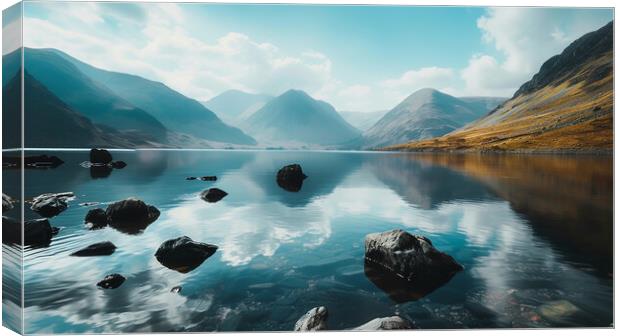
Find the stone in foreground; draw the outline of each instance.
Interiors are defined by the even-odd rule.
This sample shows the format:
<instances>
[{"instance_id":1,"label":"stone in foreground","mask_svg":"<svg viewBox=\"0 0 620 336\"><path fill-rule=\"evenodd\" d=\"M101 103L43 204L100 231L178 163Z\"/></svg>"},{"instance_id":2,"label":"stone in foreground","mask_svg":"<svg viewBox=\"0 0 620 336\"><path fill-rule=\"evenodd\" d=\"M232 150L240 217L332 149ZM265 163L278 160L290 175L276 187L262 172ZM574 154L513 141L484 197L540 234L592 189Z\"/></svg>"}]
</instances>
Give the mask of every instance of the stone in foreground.
<instances>
[{"instance_id":1,"label":"stone in foreground","mask_svg":"<svg viewBox=\"0 0 620 336\"><path fill-rule=\"evenodd\" d=\"M199 266L208 258L214 254L218 248L217 246L209 244L194 241L190 238L186 236L182 236L175 239L168 240L161 244L155 254L156 259L164 266L170 269L175 270L181 273L187 273L193 270Z\"/></svg>"},{"instance_id":2,"label":"stone in foreground","mask_svg":"<svg viewBox=\"0 0 620 336\"><path fill-rule=\"evenodd\" d=\"M57 194L49 193L40 195L34 198L31 205L31 209L43 217L50 218L55 216L59 214L65 210L68 206L67 201L75 195L71 192L65 192L63 193L55 193Z\"/></svg>"},{"instance_id":3,"label":"stone in foreground","mask_svg":"<svg viewBox=\"0 0 620 336\"><path fill-rule=\"evenodd\" d=\"M109 225L121 232L129 234L137 234L141 233L160 216L160 212L156 207L145 204L143 201L133 198L128 199L116 202L109 205L106 210Z\"/></svg>"},{"instance_id":4,"label":"stone in foreground","mask_svg":"<svg viewBox=\"0 0 620 336\"><path fill-rule=\"evenodd\" d=\"M322 306L313 308L309 311L296 322L294 329L294 331L310 331L327 330L327 324L328 312L326 307Z\"/></svg>"},{"instance_id":5,"label":"stone in foreground","mask_svg":"<svg viewBox=\"0 0 620 336\"><path fill-rule=\"evenodd\" d=\"M353 330L364 331L374 331L389 330L410 329L414 329L415 327L413 323L399 316L390 316L392 317L377 318L370 321L360 326L353 329Z\"/></svg>"},{"instance_id":6,"label":"stone in foreground","mask_svg":"<svg viewBox=\"0 0 620 336\"><path fill-rule=\"evenodd\" d=\"M308 177L303 173L301 166L298 164L292 164L284 167L279 170L277 174L277 184L282 188L290 192L297 192L301 190L304 179Z\"/></svg>"},{"instance_id":7,"label":"stone in foreground","mask_svg":"<svg viewBox=\"0 0 620 336\"><path fill-rule=\"evenodd\" d=\"M398 229L381 233L373 233L366 236L365 243L365 259L382 267L387 271L411 282L421 285L425 283L431 284L438 283L443 283L448 280L456 273L464 268L450 256L437 250L429 239L422 236L410 234L402 230Z\"/></svg>"},{"instance_id":8,"label":"stone in foreground","mask_svg":"<svg viewBox=\"0 0 620 336\"><path fill-rule=\"evenodd\" d=\"M116 246L112 243L108 241L102 242L90 245L86 247L71 254L71 256L85 257L92 256L105 256L113 254L116 250Z\"/></svg>"},{"instance_id":9,"label":"stone in foreground","mask_svg":"<svg viewBox=\"0 0 620 336\"><path fill-rule=\"evenodd\" d=\"M97 283L97 287L104 289L114 289L119 287L123 284L126 279L126 278L119 274L114 273L116 274L111 274L104 277L104 279Z\"/></svg>"},{"instance_id":10,"label":"stone in foreground","mask_svg":"<svg viewBox=\"0 0 620 336\"><path fill-rule=\"evenodd\" d=\"M14 200L9 196L3 193L2 194L2 212L4 212L10 210L14 208Z\"/></svg>"},{"instance_id":11,"label":"stone in foreground","mask_svg":"<svg viewBox=\"0 0 620 336\"><path fill-rule=\"evenodd\" d=\"M107 150L103 149L91 149L90 154L90 162L96 164L109 164L113 159L111 154Z\"/></svg>"},{"instance_id":12,"label":"stone in foreground","mask_svg":"<svg viewBox=\"0 0 620 336\"><path fill-rule=\"evenodd\" d=\"M205 201L210 203L214 203L219 201L228 195L228 193L220 189L216 188L210 188L210 189L203 191L200 195L201 199Z\"/></svg>"},{"instance_id":13,"label":"stone in foreground","mask_svg":"<svg viewBox=\"0 0 620 336\"><path fill-rule=\"evenodd\" d=\"M108 223L108 218L105 210L99 208L95 208L97 209L92 209L88 211L87 215L85 217L84 221L90 230L99 229L106 227Z\"/></svg>"}]
</instances>

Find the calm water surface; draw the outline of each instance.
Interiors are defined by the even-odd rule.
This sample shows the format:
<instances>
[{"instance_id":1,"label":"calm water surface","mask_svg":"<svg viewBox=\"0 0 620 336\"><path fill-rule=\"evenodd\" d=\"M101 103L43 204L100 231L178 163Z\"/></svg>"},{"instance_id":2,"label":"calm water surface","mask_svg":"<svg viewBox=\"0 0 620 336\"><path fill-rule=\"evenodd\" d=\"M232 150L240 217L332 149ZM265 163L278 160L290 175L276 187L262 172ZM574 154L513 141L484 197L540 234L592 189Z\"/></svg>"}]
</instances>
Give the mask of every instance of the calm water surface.
<instances>
[{"instance_id":1,"label":"calm water surface","mask_svg":"<svg viewBox=\"0 0 620 336\"><path fill-rule=\"evenodd\" d=\"M251 151L141 151L113 152L114 158L128 162L125 169L94 175L79 163L88 159L88 152L45 152L61 157L66 163L55 169L26 171L26 199L47 192L73 191L77 197L65 212L51 219L52 225L63 228L48 248L26 248L24 253L26 333L292 330L296 320L312 307L323 305L329 309L329 329L351 329L374 318L401 314L423 328L611 326L612 318L613 175L611 158L544 156L448 156L382 153ZM397 228L429 237L437 248L451 255L466 268L446 284L416 301L399 302L389 288L379 289L364 273L364 235ZM110 228L91 232L84 227L83 218L91 207L79 205L84 202L106 203L134 196L161 209L161 216L140 235L129 235ZM163 241L183 235L219 246L218 252L193 271L185 275L161 266L153 254ZM300 163L308 177L299 193L291 193L279 188L274 178L278 168L290 163ZM112 256L84 258L70 257L72 251L107 239L119 247ZM128 279L116 290L98 290L95 284L109 273L120 273ZM213 204L202 201L197 194L210 187L219 187L230 194L221 201ZM218 175L218 182L186 181L186 176ZM4 171L4 179L18 178L18 171ZM173 286L182 286L181 293L170 293ZM38 215L26 209L28 219Z\"/></svg>"}]
</instances>

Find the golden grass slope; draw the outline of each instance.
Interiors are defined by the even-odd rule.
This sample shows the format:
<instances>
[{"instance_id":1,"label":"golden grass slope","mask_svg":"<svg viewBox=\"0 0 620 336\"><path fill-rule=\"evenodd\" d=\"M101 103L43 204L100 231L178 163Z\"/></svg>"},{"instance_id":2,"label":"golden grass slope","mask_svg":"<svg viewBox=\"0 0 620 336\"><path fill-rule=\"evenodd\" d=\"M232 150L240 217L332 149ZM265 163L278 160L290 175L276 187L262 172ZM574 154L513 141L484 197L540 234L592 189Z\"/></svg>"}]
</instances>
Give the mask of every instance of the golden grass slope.
<instances>
[{"instance_id":1,"label":"golden grass slope","mask_svg":"<svg viewBox=\"0 0 620 336\"><path fill-rule=\"evenodd\" d=\"M610 152L613 148L613 70L601 78L591 75L613 63L613 52L607 52L600 57L583 65L576 74L558 84L548 85L539 90L512 98L490 114L464 128L438 138L431 139L388 147L387 150L426 151L467 151L558 152Z\"/></svg>"}]
</instances>

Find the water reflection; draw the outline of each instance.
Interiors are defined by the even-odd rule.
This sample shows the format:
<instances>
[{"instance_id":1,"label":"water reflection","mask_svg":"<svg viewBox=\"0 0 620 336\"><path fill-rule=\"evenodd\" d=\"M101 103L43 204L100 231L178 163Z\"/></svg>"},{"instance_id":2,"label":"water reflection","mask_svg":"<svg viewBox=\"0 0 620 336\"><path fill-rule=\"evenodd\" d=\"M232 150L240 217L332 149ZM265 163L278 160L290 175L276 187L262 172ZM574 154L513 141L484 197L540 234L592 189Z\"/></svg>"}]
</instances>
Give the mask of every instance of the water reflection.
<instances>
[{"instance_id":1,"label":"water reflection","mask_svg":"<svg viewBox=\"0 0 620 336\"><path fill-rule=\"evenodd\" d=\"M78 332L291 330L296 320L313 306L328 306L331 329L351 328L378 317L400 313L424 328L587 326L608 326L612 320L612 281L596 260L605 255L609 238L601 234L612 229L611 187L606 185L612 176L607 163L578 157L547 161L534 156L521 162L496 158L445 158L405 154L377 153L267 152L191 152L141 151L112 154L128 163L126 169L115 171L106 179L91 179L87 170L79 166L87 152L55 153L67 163L53 170L28 172L27 195L73 190L76 196L64 213L51 219L52 225L64 228L48 248L25 250L27 332ZM408 290L399 294L410 295L406 300L393 293L398 286L379 284L364 266L364 235L397 228L429 237L438 249L451 255L466 268L443 286L420 294ZM160 209L162 215L139 236L126 235L109 227L91 232L82 222L89 208L77 204L94 201L104 204L134 196ZM185 235L195 240L219 246L218 252L193 271L185 274L165 268L153 255L163 241ZM300 163L308 177L299 193L289 193L276 185L276 170L289 163ZM112 241L118 248L113 255L82 260L67 257L76 249L100 241ZM112 272L128 278L122 287L107 291L96 290L96 283ZM540 307L565 300L576 307L578 312L551 317ZM230 195L215 204L201 201L200 192L213 186L227 191ZM217 181L185 181L186 176L218 175ZM583 246L575 245L577 236L583 236ZM169 291L178 285L184 289L179 293Z\"/></svg>"}]
</instances>

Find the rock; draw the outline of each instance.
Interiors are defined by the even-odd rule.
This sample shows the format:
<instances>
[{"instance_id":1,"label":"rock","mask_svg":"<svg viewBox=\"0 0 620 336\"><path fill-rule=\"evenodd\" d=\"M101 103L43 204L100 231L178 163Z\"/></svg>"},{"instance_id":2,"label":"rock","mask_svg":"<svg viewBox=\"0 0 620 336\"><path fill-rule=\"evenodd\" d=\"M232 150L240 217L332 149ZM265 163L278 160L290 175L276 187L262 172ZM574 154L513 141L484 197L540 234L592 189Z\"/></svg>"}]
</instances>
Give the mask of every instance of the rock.
<instances>
[{"instance_id":1,"label":"rock","mask_svg":"<svg viewBox=\"0 0 620 336\"><path fill-rule=\"evenodd\" d=\"M165 241L158 249L155 254L156 259L164 266L182 273L190 272L199 266L208 258L214 254L218 248L217 246L209 244L194 241L186 235L178 238Z\"/></svg>"},{"instance_id":2,"label":"rock","mask_svg":"<svg viewBox=\"0 0 620 336\"><path fill-rule=\"evenodd\" d=\"M447 281L456 273L463 270L463 266L459 264L450 256L435 249L430 240L426 237L410 234L402 230L398 229L381 233L373 233L366 236L365 241L365 258L402 278L421 285L439 283Z\"/></svg>"},{"instance_id":3,"label":"rock","mask_svg":"<svg viewBox=\"0 0 620 336\"><path fill-rule=\"evenodd\" d=\"M116 169L122 169L126 167L128 165L123 161L115 161L111 163L111 166Z\"/></svg>"},{"instance_id":4,"label":"rock","mask_svg":"<svg viewBox=\"0 0 620 336\"><path fill-rule=\"evenodd\" d=\"M430 283L426 282L412 282L407 280L380 266L375 263L365 260L364 265L364 274L374 285L385 292L391 300L397 303L402 303L419 300L444 284L445 282Z\"/></svg>"},{"instance_id":5,"label":"rock","mask_svg":"<svg viewBox=\"0 0 620 336\"><path fill-rule=\"evenodd\" d=\"M113 160L112 156L109 151L108 151L104 149L91 149L90 152L90 162L96 164L101 164L105 165L109 164Z\"/></svg>"},{"instance_id":6,"label":"rock","mask_svg":"<svg viewBox=\"0 0 620 336\"><path fill-rule=\"evenodd\" d=\"M105 242L95 243L77 251L71 254L71 256L85 257L86 256L104 256L113 254L116 250L116 246L112 243L108 241Z\"/></svg>"},{"instance_id":7,"label":"rock","mask_svg":"<svg viewBox=\"0 0 620 336\"><path fill-rule=\"evenodd\" d=\"M65 162L55 156L40 155L38 156L30 156L24 157L24 163L26 168L55 168ZM2 162L3 168L20 168L22 164L22 157L3 157Z\"/></svg>"},{"instance_id":8,"label":"rock","mask_svg":"<svg viewBox=\"0 0 620 336\"><path fill-rule=\"evenodd\" d=\"M565 300L558 300L545 303L538 308L538 311L544 318L555 322L564 320L564 319L573 315L579 311L579 308L569 301Z\"/></svg>"},{"instance_id":9,"label":"rock","mask_svg":"<svg viewBox=\"0 0 620 336\"><path fill-rule=\"evenodd\" d=\"M6 244L21 244L22 239L21 238L22 229L21 228L20 222L12 218L6 216L2 216L2 242Z\"/></svg>"},{"instance_id":10,"label":"rock","mask_svg":"<svg viewBox=\"0 0 620 336\"><path fill-rule=\"evenodd\" d=\"M179 293L182 289L182 287L180 286L177 286L173 287L170 291L170 292L175 293Z\"/></svg>"},{"instance_id":11,"label":"rock","mask_svg":"<svg viewBox=\"0 0 620 336\"><path fill-rule=\"evenodd\" d=\"M399 316L392 316L390 317L376 318L360 326L353 329L353 330L364 331L374 331L387 330L410 329L414 329L415 327L413 323Z\"/></svg>"},{"instance_id":12,"label":"rock","mask_svg":"<svg viewBox=\"0 0 620 336\"><path fill-rule=\"evenodd\" d=\"M106 178L110 176L112 172L113 168L107 165L103 165L99 166L94 165L89 168L91 178L95 179L102 178Z\"/></svg>"},{"instance_id":13,"label":"rock","mask_svg":"<svg viewBox=\"0 0 620 336\"><path fill-rule=\"evenodd\" d=\"M194 177L186 177L186 180L195 180L198 178Z\"/></svg>"},{"instance_id":14,"label":"rock","mask_svg":"<svg viewBox=\"0 0 620 336\"><path fill-rule=\"evenodd\" d=\"M50 193L40 195L34 198L32 202L31 209L36 212L40 215L44 217L49 218L53 217L64 211L68 206L67 201L75 196L72 192L66 192L64 193L58 193L54 194Z\"/></svg>"},{"instance_id":15,"label":"rock","mask_svg":"<svg viewBox=\"0 0 620 336\"><path fill-rule=\"evenodd\" d=\"M301 189L304 179L308 177L303 173L301 166L298 164L291 164L293 165L288 165L280 169L277 174L277 184L282 188L290 192L297 192Z\"/></svg>"},{"instance_id":16,"label":"rock","mask_svg":"<svg viewBox=\"0 0 620 336\"><path fill-rule=\"evenodd\" d=\"M203 191L200 195L201 198L205 201L210 203L214 203L219 201L223 198L229 194L220 189L216 188L210 188L210 189Z\"/></svg>"},{"instance_id":17,"label":"rock","mask_svg":"<svg viewBox=\"0 0 620 336\"><path fill-rule=\"evenodd\" d=\"M14 200L9 196L3 193L2 194L2 212L4 212L10 210L14 208Z\"/></svg>"},{"instance_id":18,"label":"rock","mask_svg":"<svg viewBox=\"0 0 620 336\"><path fill-rule=\"evenodd\" d=\"M104 277L104 279L97 283L97 287L104 289L114 289L119 287L123 284L126 279L126 278L119 274L114 273L116 274L111 274Z\"/></svg>"},{"instance_id":19,"label":"rock","mask_svg":"<svg viewBox=\"0 0 620 336\"><path fill-rule=\"evenodd\" d=\"M217 177L215 176L204 176L200 178L200 180L205 181L217 181Z\"/></svg>"},{"instance_id":20,"label":"rock","mask_svg":"<svg viewBox=\"0 0 620 336\"><path fill-rule=\"evenodd\" d=\"M327 308L323 306L314 307L298 320L295 324L294 331L310 331L327 330L327 323L328 313Z\"/></svg>"},{"instance_id":21,"label":"rock","mask_svg":"<svg viewBox=\"0 0 620 336\"><path fill-rule=\"evenodd\" d=\"M49 245L53 236L58 233L59 229L52 227L47 219L36 219L24 222L24 245L38 245L45 246Z\"/></svg>"},{"instance_id":22,"label":"rock","mask_svg":"<svg viewBox=\"0 0 620 336\"><path fill-rule=\"evenodd\" d=\"M145 204L143 201L133 198L128 199L116 202L109 205L106 210L106 214L108 218L108 224L119 231L129 234L139 234L158 218L161 212L156 207Z\"/></svg>"},{"instance_id":23,"label":"rock","mask_svg":"<svg viewBox=\"0 0 620 336\"><path fill-rule=\"evenodd\" d=\"M91 229L98 229L106 227L108 224L108 218L105 210L99 208L89 210L84 220L85 224Z\"/></svg>"},{"instance_id":24,"label":"rock","mask_svg":"<svg viewBox=\"0 0 620 336\"><path fill-rule=\"evenodd\" d=\"M97 205L101 203L98 202L85 202L78 204L81 206L87 207Z\"/></svg>"}]
</instances>

